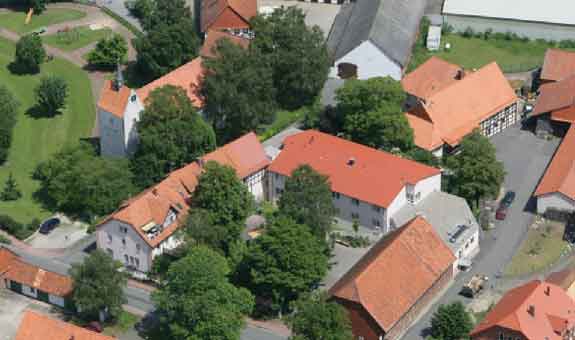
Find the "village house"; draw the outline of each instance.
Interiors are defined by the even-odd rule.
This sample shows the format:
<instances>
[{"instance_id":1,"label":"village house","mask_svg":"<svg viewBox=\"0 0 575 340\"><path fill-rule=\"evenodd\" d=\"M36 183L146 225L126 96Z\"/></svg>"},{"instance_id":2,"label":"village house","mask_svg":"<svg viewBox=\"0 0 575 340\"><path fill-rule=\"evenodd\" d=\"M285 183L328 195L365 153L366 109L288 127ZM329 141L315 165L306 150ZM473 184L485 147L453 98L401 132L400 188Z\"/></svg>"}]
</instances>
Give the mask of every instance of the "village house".
<instances>
[{"instance_id":1,"label":"village house","mask_svg":"<svg viewBox=\"0 0 575 340\"><path fill-rule=\"evenodd\" d=\"M566 123L570 124L575 121L575 73L555 82L550 82L543 85L539 88L540 93L537 99L532 115L538 118L538 129L541 129L541 122L550 120L559 123Z\"/></svg>"},{"instance_id":2,"label":"village house","mask_svg":"<svg viewBox=\"0 0 575 340\"><path fill-rule=\"evenodd\" d=\"M503 297L488 313L470 334L471 340L487 340L516 339L522 340L535 339L561 340L572 339L575 335L575 301L567 295L561 287L545 281L534 280L508 291Z\"/></svg>"},{"instance_id":3,"label":"village house","mask_svg":"<svg viewBox=\"0 0 575 340\"><path fill-rule=\"evenodd\" d=\"M517 122L519 118L517 107L517 96L495 61L475 71L465 71L459 66L447 62L437 57L432 57L412 72L406 75L401 82L404 89L408 96L406 117L414 133L414 142L418 147L429 151L438 157L443 155L444 151L450 152L456 148L464 137L477 128L484 136L491 137Z\"/></svg>"},{"instance_id":4,"label":"village house","mask_svg":"<svg viewBox=\"0 0 575 340\"><path fill-rule=\"evenodd\" d=\"M97 247L105 251L115 259L121 262L137 277L143 277L151 268L153 259L167 251L175 249L181 242L180 235L176 232L184 222L193 199L193 194L203 167L206 162L213 161L232 167L257 201L264 198L264 180L265 168L270 164L262 146L254 133L250 133L207 154L196 161L169 174L164 180L125 202L113 213L98 225L96 233Z\"/></svg>"},{"instance_id":5,"label":"village house","mask_svg":"<svg viewBox=\"0 0 575 340\"><path fill-rule=\"evenodd\" d=\"M201 31L209 36L208 31L225 31L238 36L251 37L251 31L250 20L257 15L258 7L257 0L203 0L201 4L200 21L200 25Z\"/></svg>"},{"instance_id":6,"label":"village house","mask_svg":"<svg viewBox=\"0 0 575 340\"><path fill-rule=\"evenodd\" d=\"M14 340L115 340L115 337L100 334L84 328L59 320L44 315L32 310L26 310L20 324Z\"/></svg>"},{"instance_id":7,"label":"village house","mask_svg":"<svg viewBox=\"0 0 575 340\"><path fill-rule=\"evenodd\" d=\"M543 64L540 75L540 79L543 84L553 82L559 81L575 73L575 52L566 51L558 49L548 49L545 55Z\"/></svg>"},{"instance_id":8,"label":"village house","mask_svg":"<svg viewBox=\"0 0 575 340\"><path fill-rule=\"evenodd\" d=\"M73 289L72 281L68 276L45 269L30 263L13 252L3 247L0 247L0 286L24 295L56 306L64 308L69 306L69 298Z\"/></svg>"},{"instance_id":9,"label":"village house","mask_svg":"<svg viewBox=\"0 0 575 340\"><path fill-rule=\"evenodd\" d=\"M354 339L373 340L398 340L425 308L452 281L454 256L431 225L422 217L418 216L400 228L394 231L377 242L329 291L330 298L345 308L351 322Z\"/></svg>"},{"instance_id":10,"label":"village house","mask_svg":"<svg viewBox=\"0 0 575 340\"><path fill-rule=\"evenodd\" d=\"M346 79L350 78L365 79L388 76L400 81L411 56L411 51L418 33L420 21L423 15L426 4L426 0L372 0L370 1L359 1L342 6L329 33L327 43L333 62L329 77Z\"/></svg>"},{"instance_id":11,"label":"village house","mask_svg":"<svg viewBox=\"0 0 575 340\"><path fill-rule=\"evenodd\" d=\"M286 180L297 167L303 164L307 164L320 173L329 177L334 205L337 210L337 215L340 219L350 222L357 221L362 225L381 233L386 233L400 226L394 220L394 215L405 205L416 204L433 192L441 190L441 171L435 168L340 138L314 130L309 130L286 137L283 142L283 146L268 168L267 181L267 199L275 202L283 192Z\"/></svg>"},{"instance_id":12,"label":"village house","mask_svg":"<svg viewBox=\"0 0 575 340\"><path fill-rule=\"evenodd\" d=\"M532 39L562 40L575 38L575 3L571 1L557 0L542 1L536 0L523 0L520 6L516 6L513 2L496 0L445 0L442 11L444 22L452 27L457 31L462 32L469 28L477 32L484 32L488 30L501 33L513 33L521 37L526 37Z\"/></svg>"}]
</instances>

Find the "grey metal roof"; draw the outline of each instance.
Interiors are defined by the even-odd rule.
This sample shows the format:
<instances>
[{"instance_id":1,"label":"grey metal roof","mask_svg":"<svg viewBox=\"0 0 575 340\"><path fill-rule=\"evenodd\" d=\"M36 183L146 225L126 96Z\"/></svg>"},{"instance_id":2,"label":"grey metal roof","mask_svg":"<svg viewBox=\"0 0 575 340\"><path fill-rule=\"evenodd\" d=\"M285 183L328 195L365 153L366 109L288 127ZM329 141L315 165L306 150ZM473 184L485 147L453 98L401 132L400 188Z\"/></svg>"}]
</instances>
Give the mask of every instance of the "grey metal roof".
<instances>
[{"instance_id":1,"label":"grey metal roof","mask_svg":"<svg viewBox=\"0 0 575 340\"><path fill-rule=\"evenodd\" d=\"M335 99L336 94L336 90L343 86L345 82L345 80L338 78L328 78L324 84L324 86L321 92L321 103L324 107L328 106L335 107L337 103Z\"/></svg>"},{"instance_id":2,"label":"grey metal roof","mask_svg":"<svg viewBox=\"0 0 575 340\"><path fill-rule=\"evenodd\" d=\"M68 271L70 266L64 263L57 261L53 259L33 255L14 246L10 245L2 245L5 247L15 253L22 261L26 263L40 268L47 271L59 274L65 276L69 276Z\"/></svg>"},{"instance_id":3,"label":"grey metal roof","mask_svg":"<svg viewBox=\"0 0 575 340\"><path fill-rule=\"evenodd\" d=\"M363 42L369 40L390 58L402 66L406 65L411 54L411 48L417 36L420 21L424 13L427 0L362 0L342 6L340 12L337 16L329 36L327 44L335 60L339 59L348 53Z\"/></svg>"},{"instance_id":4,"label":"grey metal roof","mask_svg":"<svg viewBox=\"0 0 575 340\"><path fill-rule=\"evenodd\" d=\"M438 233L442 239L450 248L455 253L469 237L478 231L479 226L467 203L463 198L443 192L436 191L431 193L416 205L407 205L398 211L393 217L398 226L402 226L417 215L423 216L432 226ZM465 225L469 227L453 242L450 241L451 236L457 229L457 225Z\"/></svg>"}]
</instances>

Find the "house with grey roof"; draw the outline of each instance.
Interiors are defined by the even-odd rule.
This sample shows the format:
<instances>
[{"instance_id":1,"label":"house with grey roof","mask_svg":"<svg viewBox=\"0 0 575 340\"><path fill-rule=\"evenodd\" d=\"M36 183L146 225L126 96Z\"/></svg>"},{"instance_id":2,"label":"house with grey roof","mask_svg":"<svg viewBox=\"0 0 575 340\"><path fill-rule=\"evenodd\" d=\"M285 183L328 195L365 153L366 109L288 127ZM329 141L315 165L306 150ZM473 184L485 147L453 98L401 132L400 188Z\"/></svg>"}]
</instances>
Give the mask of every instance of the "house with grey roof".
<instances>
[{"instance_id":1,"label":"house with grey roof","mask_svg":"<svg viewBox=\"0 0 575 340\"><path fill-rule=\"evenodd\" d=\"M425 218L437 232L446 245L450 248L456 259L454 263L454 272L461 268L465 268L470 266L473 258L479 253L479 238L480 228L474 216L465 199L445 192L434 191L418 203L414 205L406 205L395 214L393 218L396 224L401 226L408 222L417 216L421 216Z\"/></svg>"},{"instance_id":2,"label":"house with grey roof","mask_svg":"<svg viewBox=\"0 0 575 340\"><path fill-rule=\"evenodd\" d=\"M410 60L412 47L417 37L419 26L426 4L426 0L368 0L343 5L335 20L329 35L327 43L333 62L333 66L330 71L330 77L367 79L380 76L390 76L395 79L400 80L404 70Z\"/></svg>"}]
</instances>

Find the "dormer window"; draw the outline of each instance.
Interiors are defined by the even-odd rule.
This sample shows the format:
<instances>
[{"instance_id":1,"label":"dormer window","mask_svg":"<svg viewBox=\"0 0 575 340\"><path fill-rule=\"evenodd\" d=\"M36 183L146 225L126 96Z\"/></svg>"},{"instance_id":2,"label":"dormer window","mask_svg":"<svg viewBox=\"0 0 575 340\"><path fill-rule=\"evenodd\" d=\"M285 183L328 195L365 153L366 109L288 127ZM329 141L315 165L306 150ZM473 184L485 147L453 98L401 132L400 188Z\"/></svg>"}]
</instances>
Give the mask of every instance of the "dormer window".
<instances>
[{"instance_id":1,"label":"dormer window","mask_svg":"<svg viewBox=\"0 0 575 340\"><path fill-rule=\"evenodd\" d=\"M131 103L132 102L135 102L137 100L137 96L136 95L132 95L130 98Z\"/></svg>"}]
</instances>

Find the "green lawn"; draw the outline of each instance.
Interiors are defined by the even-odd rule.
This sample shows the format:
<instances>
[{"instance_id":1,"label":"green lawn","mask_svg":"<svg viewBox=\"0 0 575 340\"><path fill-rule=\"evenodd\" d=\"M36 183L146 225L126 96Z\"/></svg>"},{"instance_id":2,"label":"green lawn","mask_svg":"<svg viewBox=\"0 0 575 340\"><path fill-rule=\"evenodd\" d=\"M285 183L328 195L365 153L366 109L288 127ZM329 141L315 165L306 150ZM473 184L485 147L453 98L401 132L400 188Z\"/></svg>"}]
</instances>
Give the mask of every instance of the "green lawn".
<instances>
[{"instance_id":1,"label":"green lawn","mask_svg":"<svg viewBox=\"0 0 575 340\"><path fill-rule=\"evenodd\" d=\"M123 311L118 318L118 320L115 324L104 329L103 333L107 335L119 337L129 330L133 328L136 323L140 320L140 317L125 311Z\"/></svg>"},{"instance_id":2,"label":"green lawn","mask_svg":"<svg viewBox=\"0 0 575 340\"><path fill-rule=\"evenodd\" d=\"M262 126L257 129L262 132L259 135L259 139L262 141L266 140L272 137L276 134L280 132L295 122L300 121L304 118L305 114L311 108L307 107L303 107L293 111L281 110L276 113L275 121L270 124Z\"/></svg>"},{"instance_id":3,"label":"green lawn","mask_svg":"<svg viewBox=\"0 0 575 340\"><path fill-rule=\"evenodd\" d=\"M13 133L12 145L7 162L0 167L0 186L4 185L9 173L12 172L24 196L15 202L0 202L0 214L8 214L20 222L27 223L34 218L43 218L50 214L32 199L32 194L38 189L38 183L30 178L32 173L39 162L47 159L65 145L77 144L80 138L89 137L95 120L94 100L92 95L90 82L85 72L69 62L57 59L42 65L42 72L38 75L14 75L9 72L7 66L12 61L15 49L14 44L4 39L0 39L0 83L6 86L16 97L21 104L18 120ZM39 82L40 77L45 74L52 74L64 77L68 83L70 90L67 107L63 113L53 118L33 118L25 113L35 104L33 89Z\"/></svg>"},{"instance_id":4,"label":"green lawn","mask_svg":"<svg viewBox=\"0 0 575 340\"><path fill-rule=\"evenodd\" d=\"M86 13L81 11L68 9L52 8L53 9L48 9L39 16L33 16L29 24L25 25L26 13L24 12L18 11L0 14L0 26L12 31L19 33L27 33L42 27L56 24L68 21L78 20L86 16Z\"/></svg>"},{"instance_id":5,"label":"green lawn","mask_svg":"<svg viewBox=\"0 0 575 340\"><path fill-rule=\"evenodd\" d=\"M568 243L563 240L564 224L555 222L548 221L540 224L537 229L530 228L528 232L527 238L521 245L519 249L505 269L505 275L510 276L516 276L523 275L540 271L555 263L566 249Z\"/></svg>"},{"instance_id":6,"label":"green lawn","mask_svg":"<svg viewBox=\"0 0 575 340\"><path fill-rule=\"evenodd\" d=\"M86 26L82 26L65 33L58 33L41 37L43 42L49 45L65 51L72 51L81 48L98 41L108 36L113 32L108 28L93 30Z\"/></svg>"},{"instance_id":7,"label":"green lawn","mask_svg":"<svg viewBox=\"0 0 575 340\"><path fill-rule=\"evenodd\" d=\"M545 52L548 48L557 46L548 42L540 41L525 41L517 39L508 40L491 38L487 40L482 38L474 37L466 38L459 34L450 33L452 34L443 34L441 43L442 50L435 52L430 52L426 49L418 46L414 49L413 57L408 69L412 70L418 65L422 63L432 56L437 56L451 62L462 66L467 69L479 68L484 65L494 61L497 62L504 72L520 72L534 69L542 64ZM444 49L446 42L452 46L448 51Z\"/></svg>"}]
</instances>

